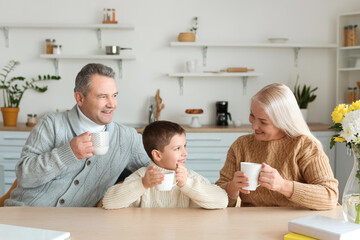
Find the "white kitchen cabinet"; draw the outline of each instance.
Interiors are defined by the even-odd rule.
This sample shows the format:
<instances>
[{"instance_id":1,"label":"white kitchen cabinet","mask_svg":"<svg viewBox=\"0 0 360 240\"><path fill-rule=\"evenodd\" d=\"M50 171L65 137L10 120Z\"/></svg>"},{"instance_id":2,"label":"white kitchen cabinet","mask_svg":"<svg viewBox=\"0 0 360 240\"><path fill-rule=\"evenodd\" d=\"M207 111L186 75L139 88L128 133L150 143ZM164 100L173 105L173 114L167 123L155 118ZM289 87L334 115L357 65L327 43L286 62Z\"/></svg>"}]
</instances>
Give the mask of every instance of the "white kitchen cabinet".
<instances>
[{"instance_id":1,"label":"white kitchen cabinet","mask_svg":"<svg viewBox=\"0 0 360 240\"><path fill-rule=\"evenodd\" d=\"M22 149L30 133L26 131L0 131L0 165L2 165L4 169L5 183L5 193L9 189L16 178L15 171L15 164L19 161Z\"/></svg>"},{"instance_id":2,"label":"white kitchen cabinet","mask_svg":"<svg viewBox=\"0 0 360 240\"><path fill-rule=\"evenodd\" d=\"M360 65L356 64L355 60L357 56L360 57L359 34L357 34L358 38L357 44L356 46L344 47L344 27L350 25L358 25L358 30L360 26L360 12L356 12L352 13L342 14L338 16L337 33L337 64L336 87L336 104L348 103L347 96L347 87L357 87L356 81L360 81Z\"/></svg>"},{"instance_id":3,"label":"white kitchen cabinet","mask_svg":"<svg viewBox=\"0 0 360 240\"><path fill-rule=\"evenodd\" d=\"M345 143L338 143L335 145L336 153L336 178L339 182L339 200L338 200L341 205L342 201L342 197L345 186L348 178L352 169L354 162L354 158L352 152L346 147Z\"/></svg>"},{"instance_id":4,"label":"white kitchen cabinet","mask_svg":"<svg viewBox=\"0 0 360 240\"><path fill-rule=\"evenodd\" d=\"M327 156L328 156L331 167L334 174L336 177L336 173L335 148L331 149L330 148L330 142L331 138L334 133L334 131L312 131L312 133L321 143L323 147L323 149Z\"/></svg>"},{"instance_id":5,"label":"white kitchen cabinet","mask_svg":"<svg viewBox=\"0 0 360 240\"><path fill-rule=\"evenodd\" d=\"M187 156L186 167L192 170L207 178L211 183L215 183L219 179L220 175L220 171L224 164L226 159L227 152L233 142L240 136L244 135L249 133L234 132L222 133L215 132L217 133L206 132L208 133L186 133L188 157Z\"/></svg>"}]
</instances>

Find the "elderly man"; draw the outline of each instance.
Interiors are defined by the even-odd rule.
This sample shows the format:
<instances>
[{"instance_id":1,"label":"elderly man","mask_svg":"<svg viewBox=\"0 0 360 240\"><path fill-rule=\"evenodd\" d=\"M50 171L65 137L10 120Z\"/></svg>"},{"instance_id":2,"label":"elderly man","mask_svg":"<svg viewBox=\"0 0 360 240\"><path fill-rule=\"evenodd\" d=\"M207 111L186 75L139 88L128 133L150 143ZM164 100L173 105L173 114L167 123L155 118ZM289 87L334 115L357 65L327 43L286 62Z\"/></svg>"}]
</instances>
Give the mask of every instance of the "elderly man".
<instances>
[{"instance_id":1,"label":"elderly man","mask_svg":"<svg viewBox=\"0 0 360 240\"><path fill-rule=\"evenodd\" d=\"M141 167L149 165L149 159L143 148L141 136L133 129L112 121L112 117L117 105L117 97L118 93L112 69L100 64L87 64L78 74L75 81L74 97L77 103L71 110L59 113L47 113L33 129L22 151L21 158L16 167L16 173L18 185L11 193L11 197L5 201L5 206L49 206L72 207L91 207L96 205L108 188L114 184L121 173L125 170L134 171ZM94 148L91 139L91 132L108 131L110 140L109 151L104 155L93 155Z\"/></svg>"}]
</instances>

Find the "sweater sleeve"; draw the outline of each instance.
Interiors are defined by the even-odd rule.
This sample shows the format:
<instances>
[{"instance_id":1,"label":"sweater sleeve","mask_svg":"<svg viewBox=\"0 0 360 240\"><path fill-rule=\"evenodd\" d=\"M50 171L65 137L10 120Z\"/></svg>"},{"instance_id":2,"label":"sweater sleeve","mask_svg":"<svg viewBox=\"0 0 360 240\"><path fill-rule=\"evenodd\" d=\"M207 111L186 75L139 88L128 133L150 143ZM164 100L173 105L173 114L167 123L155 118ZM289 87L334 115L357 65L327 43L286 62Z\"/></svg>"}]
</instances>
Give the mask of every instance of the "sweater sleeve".
<instances>
[{"instance_id":1,"label":"sweater sleeve","mask_svg":"<svg viewBox=\"0 0 360 240\"><path fill-rule=\"evenodd\" d=\"M132 142L131 147L131 159L128 164L127 167L131 172L135 172L138 169L145 166L149 166L150 164L150 160L143 146L142 138L141 134L137 133L134 129L129 129L127 130L128 136L127 143L131 141Z\"/></svg>"},{"instance_id":2,"label":"sweater sleeve","mask_svg":"<svg viewBox=\"0 0 360 240\"><path fill-rule=\"evenodd\" d=\"M144 187L142 183L142 177L145 171L146 171L146 167L143 167L130 175L130 176L126 178L124 182L113 186L108 189L103 199L103 209L114 209L130 207L139 207L141 202L141 196L145 193L146 189Z\"/></svg>"},{"instance_id":3,"label":"sweater sleeve","mask_svg":"<svg viewBox=\"0 0 360 240\"><path fill-rule=\"evenodd\" d=\"M328 158L321 148L305 146L302 156L299 157L298 163L301 173L306 183L302 183L294 181L294 191L289 200L299 206L317 210L327 210L335 208L337 204L338 194L338 181L334 178Z\"/></svg>"},{"instance_id":4,"label":"sweater sleeve","mask_svg":"<svg viewBox=\"0 0 360 240\"><path fill-rule=\"evenodd\" d=\"M216 182L215 184L219 186L226 191L226 186L227 188L228 183L232 181L234 174L237 170L236 169L236 162L237 162L235 154L235 142L230 148L228 151L226 161L223 167L220 172L220 177ZM237 198L235 199L228 196L228 207L235 207L237 202Z\"/></svg>"},{"instance_id":5,"label":"sweater sleeve","mask_svg":"<svg viewBox=\"0 0 360 240\"><path fill-rule=\"evenodd\" d=\"M70 143L65 141L62 145L55 147L55 133L53 121L50 115L48 115L40 120L38 124L33 129L23 148L20 160L16 166L16 175L20 185L25 188L32 188L37 187L50 181L58 176L66 169L68 165L75 163L79 161L73 153L70 146Z\"/></svg>"},{"instance_id":6,"label":"sweater sleeve","mask_svg":"<svg viewBox=\"0 0 360 240\"><path fill-rule=\"evenodd\" d=\"M226 208L228 202L227 193L223 189L216 185L212 184L205 178L198 174L193 171L189 171L189 175L186 183L180 190L194 202L203 208L210 209L217 209Z\"/></svg>"}]
</instances>

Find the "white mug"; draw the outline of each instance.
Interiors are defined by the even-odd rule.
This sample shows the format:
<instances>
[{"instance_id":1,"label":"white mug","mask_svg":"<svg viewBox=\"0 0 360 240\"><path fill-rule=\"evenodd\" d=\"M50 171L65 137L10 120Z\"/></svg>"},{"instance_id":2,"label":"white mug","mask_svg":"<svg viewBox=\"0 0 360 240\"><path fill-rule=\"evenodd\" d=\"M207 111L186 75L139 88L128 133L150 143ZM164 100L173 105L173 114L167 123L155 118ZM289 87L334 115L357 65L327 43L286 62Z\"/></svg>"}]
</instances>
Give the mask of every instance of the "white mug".
<instances>
[{"instance_id":1,"label":"white mug","mask_svg":"<svg viewBox=\"0 0 360 240\"><path fill-rule=\"evenodd\" d=\"M169 191L179 182L175 182L175 173L173 172L163 172L164 176L164 179L162 183L156 186L156 189L159 191Z\"/></svg>"},{"instance_id":2,"label":"white mug","mask_svg":"<svg viewBox=\"0 0 360 240\"><path fill-rule=\"evenodd\" d=\"M241 162L241 171L244 172L249 179L248 183L251 185L247 187L242 188L245 190L255 191L258 186L259 186L258 182L259 174L260 174L262 165L257 163L245 162Z\"/></svg>"},{"instance_id":3,"label":"white mug","mask_svg":"<svg viewBox=\"0 0 360 240\"><path fill-rule=\"evenodd\" d=\"M109 132L105 131L101 132L95 132L91 134L91 140L93 144L94 148L93 154L96 155L105 155L107 152L109 148Z\"/></svg>"},{"instance_id":4,"label":"white mug","mask_svg":"<svg viewBox=\"0 0 360 240\"><path fill-rule=\"evenodd\" d=\"M196 72L197 70L197 60L191 60L186 62L186 67L188 72Z\"/></svg>"}]
</instances>

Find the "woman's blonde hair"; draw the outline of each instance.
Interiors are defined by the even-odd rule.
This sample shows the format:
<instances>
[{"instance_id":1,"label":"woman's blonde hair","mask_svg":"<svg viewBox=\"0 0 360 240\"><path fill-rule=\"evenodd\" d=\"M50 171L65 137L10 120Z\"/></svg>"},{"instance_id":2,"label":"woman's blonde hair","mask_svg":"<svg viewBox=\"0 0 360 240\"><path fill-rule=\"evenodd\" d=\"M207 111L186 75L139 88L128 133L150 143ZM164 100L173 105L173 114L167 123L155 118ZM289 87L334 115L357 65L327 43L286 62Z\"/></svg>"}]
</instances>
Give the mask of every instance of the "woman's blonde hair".
<instances>
[{"instance_id":1,"label":"woman's blonde hair","mask_svg":"<svg viewBox=\"0 0 360 240\"><path fill-rule=\"evenodd\" d=\"M286 85L282 84L275 83L266 86L254 95L251 100L259 103L269 117L274 126L285 132L288 136L293 138L302 135L308 136L313 139L321 146L322 146L320 142L314 137L304 119L298 105L295 97L293 93Z\"/></svg>"}]
</instances>

